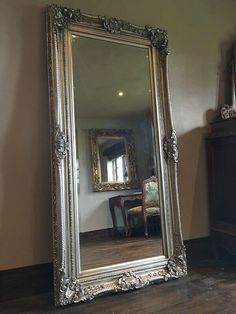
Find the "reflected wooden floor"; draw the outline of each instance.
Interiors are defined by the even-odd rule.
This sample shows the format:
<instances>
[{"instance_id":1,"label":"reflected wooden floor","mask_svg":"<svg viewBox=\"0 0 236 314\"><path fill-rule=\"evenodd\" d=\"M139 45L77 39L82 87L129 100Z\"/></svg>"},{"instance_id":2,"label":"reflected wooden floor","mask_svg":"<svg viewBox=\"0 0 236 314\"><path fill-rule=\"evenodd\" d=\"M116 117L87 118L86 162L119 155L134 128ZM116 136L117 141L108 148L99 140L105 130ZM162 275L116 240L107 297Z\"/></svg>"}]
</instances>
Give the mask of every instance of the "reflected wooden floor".
<instances>
[{"instance_id":1,"label":"reflected wooden floor","mask_svg":"<svg viewBox=\"0 0 236 314\"><path fill-rule=\"evenodd\" d=\"M126 237L110 237L108 236L103 238L88 238L88 239L81 237L80 243L81 247L81 266L82 270L111 265L121 263L133 261L139 259L163 255L162 241L161 237L155 236L151 237L147 239L140 236L124 238Z\"/></svg>"}]
</instances>

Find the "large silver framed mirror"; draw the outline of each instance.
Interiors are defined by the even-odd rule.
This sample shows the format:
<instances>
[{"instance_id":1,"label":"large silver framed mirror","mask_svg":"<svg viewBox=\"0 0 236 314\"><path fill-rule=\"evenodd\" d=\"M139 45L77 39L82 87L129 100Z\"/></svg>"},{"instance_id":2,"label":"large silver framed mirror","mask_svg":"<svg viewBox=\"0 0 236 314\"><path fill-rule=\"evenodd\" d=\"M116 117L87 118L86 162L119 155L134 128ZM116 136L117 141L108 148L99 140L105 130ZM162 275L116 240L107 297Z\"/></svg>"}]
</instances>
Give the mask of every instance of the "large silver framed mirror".
<instances>
[{"instance_id":1,"label":"large silver framed mirror","mask_svg":"<svg viewBox=\"0 0 236 314\"><path fill-rule=\"evenodd\" d=\"M173 127L170 109L167 70L168 41L166 31L148 26L143 27L115 18L85 14L78 10L52 5L47 10L48 59L51 115L52 188L53 214L55 305L64 305L89 300L102 294L126 291L184 276L187 272L186 260L180 223L177 180L177 168L178 154L176 133Z\"/></svg>"}]
</instances>

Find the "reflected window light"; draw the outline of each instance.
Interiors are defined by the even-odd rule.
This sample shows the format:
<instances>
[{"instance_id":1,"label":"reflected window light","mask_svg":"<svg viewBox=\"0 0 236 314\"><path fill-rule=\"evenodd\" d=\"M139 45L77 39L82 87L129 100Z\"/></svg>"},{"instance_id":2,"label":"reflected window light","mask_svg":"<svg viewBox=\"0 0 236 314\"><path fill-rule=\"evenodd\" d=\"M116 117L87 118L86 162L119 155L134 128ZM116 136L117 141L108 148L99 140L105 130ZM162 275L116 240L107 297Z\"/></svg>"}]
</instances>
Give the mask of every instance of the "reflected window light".
<instances>
[{"instance_id":1,"label":"reflected window light","mask_svg":"<svg viewBox=\"0 0 236 314\"><path fill-rule=\"evenodd\" d=\"M128 180L128 176L126 160L126 155L121 155L123 156L120 156L111 160L112 161L107 161L107 168L108 182L124 182Z\"/></svg>"}]
</instances>

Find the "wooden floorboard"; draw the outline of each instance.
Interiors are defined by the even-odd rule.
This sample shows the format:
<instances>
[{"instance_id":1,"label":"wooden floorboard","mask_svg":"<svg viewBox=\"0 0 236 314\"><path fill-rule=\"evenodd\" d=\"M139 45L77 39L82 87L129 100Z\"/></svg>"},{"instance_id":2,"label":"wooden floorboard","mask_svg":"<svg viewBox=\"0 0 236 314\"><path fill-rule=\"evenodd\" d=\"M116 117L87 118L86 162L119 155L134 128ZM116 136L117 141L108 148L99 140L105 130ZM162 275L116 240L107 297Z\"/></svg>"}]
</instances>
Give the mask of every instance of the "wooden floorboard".
<instances>
[{"instance_id":1,"label":"wooden floorboard","mask_svg":"<svg viewBox=\"0 0 236 314\"><path fill-rule=\"evenodd\" d=\"M81 236L81 266L82 270L122 263L155 256L163 255L162 243L162 239L158 236L154 236L147 239L145 237L137 236L135 237L110 237L87 239Z\"/></svg>"},{"instance_id":2,"label":"wooden floorboard","mask_svg":"<svg viewBox=\"0 0 236 314\"><path fill-rule=\"evenodd\" d=\"M53 293L48 293L40 294L25 298L20 298L5 302L0 303L0 314L23 314L27 313L38 314L54 314L58 313L77 314L132 314L152 314L156 313L193 314L214 313L223 314L236 313L236 259L218 261L211 259L201 259L200 257L191 265L189 265L189 275L182 279L174 280L164 283L147 287L134 291L100 297L88 302L73 305L62 308L54 308L53 301Z\"/></svg>"}]
</instances>

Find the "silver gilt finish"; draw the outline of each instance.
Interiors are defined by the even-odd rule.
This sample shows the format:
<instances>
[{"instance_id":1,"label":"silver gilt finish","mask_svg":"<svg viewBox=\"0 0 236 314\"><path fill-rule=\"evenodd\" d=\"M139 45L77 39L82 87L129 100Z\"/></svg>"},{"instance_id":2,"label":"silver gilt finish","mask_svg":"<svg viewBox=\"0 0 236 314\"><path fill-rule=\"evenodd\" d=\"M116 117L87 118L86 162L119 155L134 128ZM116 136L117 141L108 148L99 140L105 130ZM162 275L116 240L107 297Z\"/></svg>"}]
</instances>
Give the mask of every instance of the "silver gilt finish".
<instances>
[{"instance_id":1,"label":"silver gilt finish","mask_svg":"<svg viewBox=\"0 0 236 314\"><path fill-rule=\"evenodd\" d=\"M59 306L90 300L99 295L111 292L118 292L138 289L151 284L178 278L187 274L185 251L183 243L180 220L177 181L177 168L178 154L176 135L172 123L168 87L167 67L168 39L166 31L148 26L141 27L119 19L102 16L95 16L84 14L79 10L66 8L55 5L50 5L47 10L48 69L49 75L51 119L51 145L52 179L53 230L54 258L54 274L55 304ZM72 36L81 32L85 35L104 38L108 41L124 42L131 45L146 47L149 51L151 68L150 74L151 78L154 120L155 145L158 152L160 183L162 227L164 255L82 271L80 265L79 220L79 213L77 196L76 153L75 128L73 102L72 64L71 40Z\"/></svg>"}]
</instances>

